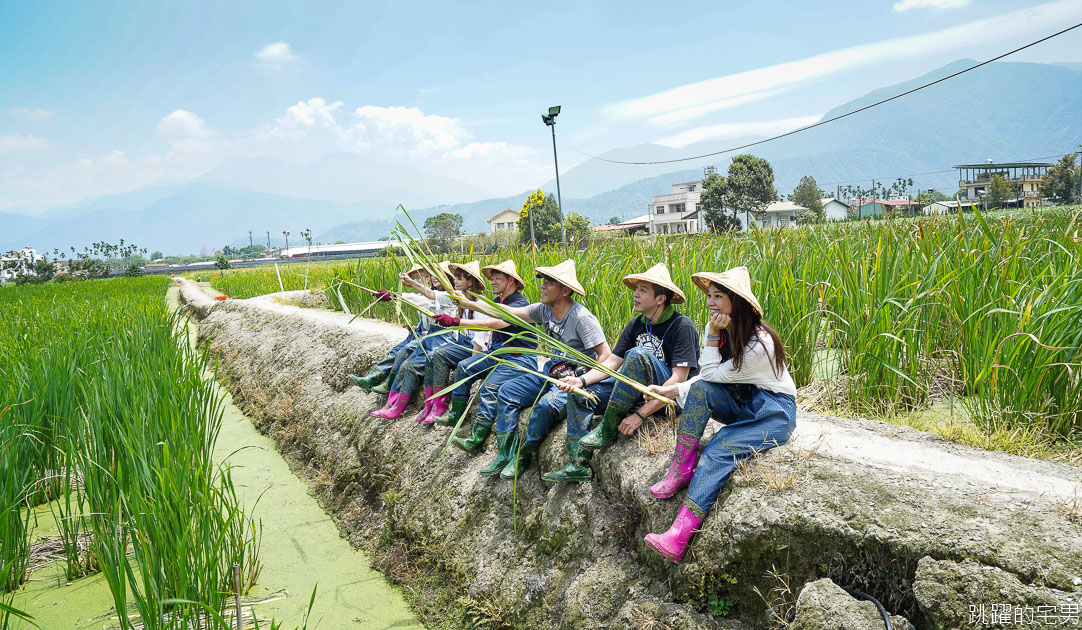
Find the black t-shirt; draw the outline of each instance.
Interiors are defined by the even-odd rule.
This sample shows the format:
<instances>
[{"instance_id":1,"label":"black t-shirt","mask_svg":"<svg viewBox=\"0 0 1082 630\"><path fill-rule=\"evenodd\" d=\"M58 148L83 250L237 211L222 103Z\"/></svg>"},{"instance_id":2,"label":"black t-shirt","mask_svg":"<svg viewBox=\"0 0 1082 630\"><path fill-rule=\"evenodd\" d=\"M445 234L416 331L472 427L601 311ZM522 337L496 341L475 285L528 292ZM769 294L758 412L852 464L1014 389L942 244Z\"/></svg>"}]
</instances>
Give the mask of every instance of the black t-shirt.
<instances>
[{"instance_id":1,"label":"black t-shirt","mask_svg":"<svg viewBox=\"0 0 1082 630\"><path fill-rule=\"evenodd\" d=\"M512 339L514 335L525 331L524 329L516 325L512 325L505 328L495 331L493 335L493 347L508 345L516 347L531 348L537 348L537 343L536 336L531 334ZM497 296L495 302L511 307L523 308L529 305L528 300L518 291L516 291L505 300Z\"/></svg>"},{"instance_id":2,"label":"black t-shirt","mask_svg":"<svg viewBox=\"0 0 1082 630\"><path fill-rule=\"evenodd\" d=\"M622 332L616 345L611 352L623 359L628 350L634 347L642 347L649 350L671 369L678 367L690 367L689 376L697 373L698 369L700 352L698 332L692 321L684 315L675 312L665 321L649 326L646 318L640 315L632 319Z\"/></svg>"}]
</instances>

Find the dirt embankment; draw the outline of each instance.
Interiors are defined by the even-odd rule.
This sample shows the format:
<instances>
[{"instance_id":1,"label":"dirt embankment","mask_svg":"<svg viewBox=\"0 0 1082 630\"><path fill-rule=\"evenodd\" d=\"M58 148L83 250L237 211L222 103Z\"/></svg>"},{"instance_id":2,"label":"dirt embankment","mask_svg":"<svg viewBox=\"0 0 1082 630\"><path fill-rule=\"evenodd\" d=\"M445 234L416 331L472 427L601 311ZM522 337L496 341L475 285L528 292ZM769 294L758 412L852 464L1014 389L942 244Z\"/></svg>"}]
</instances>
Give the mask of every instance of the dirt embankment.
<instances>
[{"instance_id":1,"label":"dirt embankment","mask_svg":"<svg viewBox=\"0 0 1082 630\"><path fill-rule=\"evenodd\" d=\"M683 564L675 566L646 551L642 536L667 529L682 498L658 501L647 492L668 466L670 454L649 454L637 441L624 439L594 458L594 483L558 486L542 482L534 468L514 485L476 474L494 455L493 443L475 458L445 446L449 429L421 427L405 419L390 423L367 416L383 399L349 386L345 374L366 371L405 331L389 324L285 305L272 298L215 302L186 282L181 293L201 320L200 339L220 361L220 371L238 403L309 481L322 503L355 544L368 547L389 577L404 584L427 621L488 623L489 627L577 628L581 627L734 628L769 626L769 601L783 617L805 584L824 578L871 594L919 628L996 627L979 623L980 606L1077 606L1082 596L1082 533L1076 494L1082 479L1079 469L946 443L917 431L877 422L801 414L795 438L734 478L693 543ZM540 452L542 470L553 470L565 461L563 430L548 438ZM801 601L817 601L839 589L821 588ZM797 616L803 627L814 627L810 612Z\"/></svg>"}]
</instances>

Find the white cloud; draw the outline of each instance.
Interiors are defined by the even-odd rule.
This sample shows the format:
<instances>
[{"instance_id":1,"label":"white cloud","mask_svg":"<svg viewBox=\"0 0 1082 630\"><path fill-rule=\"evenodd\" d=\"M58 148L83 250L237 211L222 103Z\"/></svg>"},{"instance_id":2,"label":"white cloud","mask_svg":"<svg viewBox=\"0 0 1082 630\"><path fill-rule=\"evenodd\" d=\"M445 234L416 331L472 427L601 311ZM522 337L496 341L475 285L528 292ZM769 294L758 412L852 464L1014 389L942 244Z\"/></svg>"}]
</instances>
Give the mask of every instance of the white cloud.
<instances>
[{"instance_id":1,"label":"white cloud","mask_svg":"<svg viewBox=\"0 0 1082 630\"><path fill-rule=\"evenodd\" d=\"M900 0L893 4L893 10L897 12L903 12L911 9L920 8L930 8L938 10L944 9L961 7L970 4L971 0Z\"/></svg>"},{"instance_id":2,"label":"white cloud","mask_svg":"<svg viewBox=\"0 0 1082 630\"><path fill-rule=\"evenodd\" d=\"M217 148L221 142L218 134L207 126L202 118L189 110L177 109L161 119L156 127L156 131L163 136L173 150L182 153L203 152Z\"/></svg>"},{"instance_id":3,"label":"white cloud","mask_svg":"<svg viewBox=\"0 0 1082 630\"><path fill-rule=\"evenodd\" d=\"M657 140L656 143L676 148L682 148L690 144L702 141L760 135L774 135L809 125L819 121L822 116L815 115L764 121L718 124L699 127Z\"/></svg>"},{"instance_id":4,"label":"white cloud","mask_svg":"<svg viewBox=\"0 0 1082 630\"><path fill-rule=\"evenodd\" d=\"M255 58L259 61L266 63L288 63L298 60L292 49L290 44L282 41L271 43L266 45L255 53Z\"/></svg>"},{"instance_id":5,"label":"white cloud","mask_svg":"<svg viewBox=\"0 0 1082 630\"><path fill-rule=\"evenodd\" d=\"M1012 41L1027 34L1061 28L1063 23L1077 17L1079 0L1059 0L1052 2L935 31L840 49L797 60L701 81L610 105L605 108L605 114L614 119L644 118L652 125L665 127L692 120L710 112L762 99L838 73L862 66L940 54L994 41ZM907 1L935 1L931 0L902 0Z\"/></svg>"},{"instance_id":6,"label":"white cloud","mask_svg":"<svg viewBox=\"0 0 1082 630\"><path fill-rule=\"evenodd\" d=\"M349 130L357 147L363 149L380 148L420 156L437 157L459 148L469 135L458 119L432 114L426 114L418 108L408 107L383 107L368 105L355 109L353 121Z\"/></svg>"},{"instance_id":7,"label":"white cloud","mask_svg":"<svg viewBox=\"0 0 1082 630\"><path fill-rule=\"evenodd\" d=\"M44 149L49 147L50 143L47 139L41 138L32 135L10 134L0 136L0 154L31 151Z\"/></svg>"},{"instance_id":8,"label":"white cloud","mask_svg":"<svg viewBox=\"0 0 1082 630\"><path fill-rule=\"evenodd\" d=\"M28 118L32 120L39 121L45 120L53 116L54 111L42 108L32 108L24 106L9 107L9 113L21 117Z\"/></svg>"}]
</instances>

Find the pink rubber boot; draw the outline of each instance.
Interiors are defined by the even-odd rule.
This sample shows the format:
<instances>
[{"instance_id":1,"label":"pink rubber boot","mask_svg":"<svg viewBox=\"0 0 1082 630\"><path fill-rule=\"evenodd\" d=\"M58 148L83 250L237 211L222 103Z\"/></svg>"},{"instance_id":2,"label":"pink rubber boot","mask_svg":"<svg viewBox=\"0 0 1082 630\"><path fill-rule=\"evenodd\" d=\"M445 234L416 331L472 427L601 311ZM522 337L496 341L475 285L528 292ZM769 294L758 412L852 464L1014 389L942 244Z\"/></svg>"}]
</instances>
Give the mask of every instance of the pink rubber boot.
<instances>
[{"instance_id":1,"label":"pink rubber boot","mask_svg":"<svg viewBox=\"0 0 1082 630\"><path fill-rule=\"evenodd\" d=\"M381 414L381 417L390 420L398 419L402 416L410 401L410 397L403 393L399 393L393 405L386 411Z\"/></svg>"},{"instance_id":2,"label":"pink rubber boot","mask_svg":"<svg viewBox=\"0 0 1082 630\"><path fill-rule=\"evenodd\" d=\"M371 412L370 415L376 417L383 417L383 414L390 410L396 400L401 395L397 392L391 390L388 394L387 400L385 404L381 409Z\"/></svg>"},{"instance_id":3,"label":"pink rubber boot","mask_svg":"<svg viewBox=\"0 0 1082 630\"><path fill-rule=\"evenodd\" d=\"M424 402L424 406L422 411L418 415L413 418L413 420L419 423L424 422L430 413L432 406L432 402L429 398L434 390L430 387L423 387Z\"/></svg>"},{"instance_id":4,"label":"pink rubber boot","mask_svg":"<svg viewBox=\"0 0 1082 630\"><path fill-rule=\"evenodd\" d=\"M701 524L703 519L694 514L690 509L682 505L675 520L669 530L663 534L649 534L644 538L648 547L677 564L681 562L686 550L688 543Z\"/></svg>"},{"instance_id":5,"label":"pink rubber boot","mask_svg":"<svg viewBox=\"0 0 1082 630\"><path fill-rule=\"evenodd\" d=\"M697 447L697 440L689 436L679 435L677 439L676 451L670 468L666 476L656 484L650 487L650 491L656 498L669 498L681 489L688 486L693 476L698 456Z\"/></svg>"},{"instance_id":6,"label":"pink rubber boot","mask_svg":"<svg viewBox=\"0 0 1082 630\"><path fill-rule=\"evenodd\" d=\"M432 404L431 409L428 415L424 420L425 424L431 425L434 423L435 419L445 414L449 408L450 398L450 394L446 394L432 399Z\"/></svg>"}]
</instances>

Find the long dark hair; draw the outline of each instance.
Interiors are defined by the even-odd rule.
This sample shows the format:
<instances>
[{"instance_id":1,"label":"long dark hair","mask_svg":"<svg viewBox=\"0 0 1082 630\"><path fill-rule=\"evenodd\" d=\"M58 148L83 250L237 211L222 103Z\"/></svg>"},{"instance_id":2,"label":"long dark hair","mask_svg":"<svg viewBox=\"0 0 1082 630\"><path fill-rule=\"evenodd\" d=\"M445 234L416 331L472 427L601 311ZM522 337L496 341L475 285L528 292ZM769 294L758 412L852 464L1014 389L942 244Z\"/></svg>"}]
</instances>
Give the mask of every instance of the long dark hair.
<instances>
[{"instance_id":1,"label":"long dark hair","mask_svg":"<svg viewBox=\"0 0 1082 630\"><path fill-rule=\"evenodd\" d=\"M723 358L731 359L736 370L742 369L745 352L746 348L754 343L762 343L758 336L758 332L762 331L769 335L773 343L773 370L776 376L780 378L785 368L786 354L782 341L776 331L770 327L754 309L748 301L726 288L715 283L716 287L727 295L732 305L731 323L729 329L729 351L723 353Z\"/></svg>"}]
</instances>

